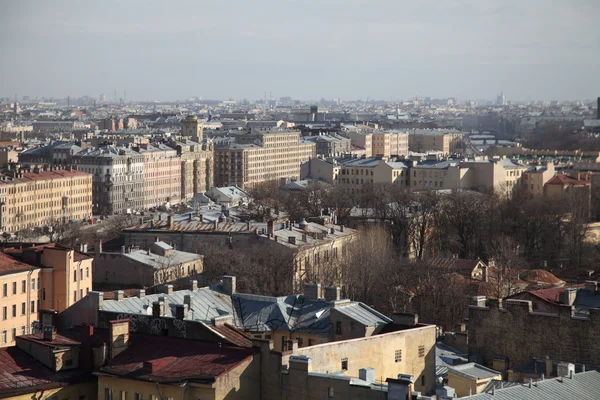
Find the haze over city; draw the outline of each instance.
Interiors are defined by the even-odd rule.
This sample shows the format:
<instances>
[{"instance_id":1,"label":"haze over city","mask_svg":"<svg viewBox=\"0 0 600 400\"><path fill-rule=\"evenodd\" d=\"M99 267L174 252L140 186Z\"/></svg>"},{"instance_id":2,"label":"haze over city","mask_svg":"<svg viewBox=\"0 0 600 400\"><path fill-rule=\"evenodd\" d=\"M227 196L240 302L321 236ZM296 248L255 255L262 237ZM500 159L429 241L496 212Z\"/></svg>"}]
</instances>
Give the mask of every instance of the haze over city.
<instances>
[{"instance_id":1,"label":"haze over city","mask_svg":"<svg viewBox=\"0 0 600 400\"><path fill-rule=\"evenodd\" d=\"M595 98L598 88L597 67L600 63L600 44L596 19L600 12L600 1L580 0L565 2L502 0L493 2L472 0L434 1L336 1L269 2L165 1L25 1L3 2L0 8L0 43L3 50L3 78L0 82L0 96L51 96L58 97L107 94L111 97L115 89L132 100L176 100L196 96L204 98L262 98L264 93L309 100L323 98L397 100L417 96L456 97L462 99L493 99L501 90L512 100L577 100Z\"/></svg>"}]
</instances>

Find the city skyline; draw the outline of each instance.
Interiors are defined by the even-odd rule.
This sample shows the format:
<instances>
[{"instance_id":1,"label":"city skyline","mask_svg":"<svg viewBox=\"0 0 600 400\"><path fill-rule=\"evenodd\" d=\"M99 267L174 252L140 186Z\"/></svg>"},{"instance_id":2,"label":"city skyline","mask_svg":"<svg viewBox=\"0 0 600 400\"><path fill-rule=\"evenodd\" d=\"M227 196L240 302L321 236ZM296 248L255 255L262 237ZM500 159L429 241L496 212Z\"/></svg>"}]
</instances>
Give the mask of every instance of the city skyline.
<instances>
[{"instance_id":1,"label":"city skyline","mask_svg":"<svg viewBox=\"0 0 600 400\"><path fill-rule=\"evenodd\" d=\"M177 7L164 2L62 2L56 5L33 1L6 4L0 20L1 43L9 57L4 60L5 75L12 77L0 83L2 96L18 95L61 97L106 94L111 101L114 88L127 88L127 100L182 100L196 96L208 99L260 99L271 92L273 100L284 95L299 99L323 98L356 99L410 99L422 92L437 98L456 97L461 100L492 99L502 90L511 101L553 100L568 101L596 98L598 80L593 68L600 63L600 44L595 39L594 17L600 10L600 5L590 0L578 0L576 4L554 5L538 0L525 3L509 0L489 4L468 0L445 2L375 2L367 8L359 2L311 2L278 4L258 3L249 8L243 3L229 2L226 8L215 3L176 2Z\"/></svg>"}]
</instances>

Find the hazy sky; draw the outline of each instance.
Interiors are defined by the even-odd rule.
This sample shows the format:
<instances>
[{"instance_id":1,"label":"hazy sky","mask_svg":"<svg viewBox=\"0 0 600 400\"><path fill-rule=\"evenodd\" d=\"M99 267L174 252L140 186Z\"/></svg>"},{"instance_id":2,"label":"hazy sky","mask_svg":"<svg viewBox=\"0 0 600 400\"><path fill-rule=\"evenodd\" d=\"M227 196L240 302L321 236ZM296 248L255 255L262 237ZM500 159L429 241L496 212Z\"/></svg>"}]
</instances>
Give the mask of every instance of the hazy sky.
<instances>
[{"instance_id":1,"label":"hazy sky","mask_svg":"<svg viewBox=\"0 0 600 400\"><path fill-rule=\"evenodd\" d=\"M288 95L298 99L341 98L407 99L415 95L441 97L455 96L460 99L493 98L503 89L509 100L547 99L570 100L597 97L600 93L600 0L334 0L270 1L146 0L100 1L0 0L0 96L79 96L87 94L96 97L103 93L112 98L116 88L120 98L125 88L128 99L182 99L192 96L207 98L262 98L266 90L276 97Z\"/></svg>"}]
</instances>

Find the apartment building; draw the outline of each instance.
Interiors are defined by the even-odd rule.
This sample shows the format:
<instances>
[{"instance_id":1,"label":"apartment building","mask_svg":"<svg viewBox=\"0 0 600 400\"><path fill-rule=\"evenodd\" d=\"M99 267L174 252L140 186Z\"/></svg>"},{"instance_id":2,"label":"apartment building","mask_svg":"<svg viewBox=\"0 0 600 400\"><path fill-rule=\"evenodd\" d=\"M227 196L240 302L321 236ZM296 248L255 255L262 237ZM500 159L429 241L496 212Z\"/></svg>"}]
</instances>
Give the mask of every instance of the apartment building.
<instances>
[{"instance_id":1,"label":"apartment building","mask_svg":"<svg viewBox=\"0 0 600 400\"><path fill-rule=\"evenodd\" d=\"M0 348L13 345L17 336L31 333L34 322L38 320L38 311L40 307L41 268L17 261L8 255L0 252L0 288L1 292L0 303Z\"/></svg>"},{"instance_id":2,"label":"apartment building","mask_svg":"<svg viewBox=\"0 0 600 400\"><path fill-rule=\"evenodd\" d=\"M144 187L143 206L144 210L153 207L158 207L164 204L174 205L181 202L182 188L181 182L182 176L181 168L182 166L181 159L178 155L176 150L161 143L152 145L148 144L143 144L133 150L143 156L143 181Z\"/></svg>"},{"instance_id":3,"label":"apartment building","mask_svg":"<svg viewBox=\"0 0 600 400\"><path fill-rule=\"evenodd\" d=\"M126 147L107 146L81 151L73 156L73 163L79 170L93 175L92 197L93 213L106 215L144 209L144 156Z\"/></svg>"},{"instance_id":4,"label":"apartment building","mask_svg":"<svg viewBox=\"0 0 600 400\"><path fill-rule=\"evenodd\" d=\"M399 131L357 130L347 130L344 134L350 138L353 145L365 149L365 153L366 157L381 157L404 156L408 156L409 146L409 137L408 133Z\"/></svg>"},{"instance_id":5,"label":"apartment building","mask_svg":"<svg viewBox=\"0 0 600 400\"><path fill-rule=\"evenodd\" d=\"M332 184L340 185L346 189L348 193L356 193L361 192L365 184L382 183L392 183L405 188L409 188L409 164L393 159L367 158L341 158L335 159L331 158L327 159L314 158L303 164L302 169L301 179L313 179L323 181Z\"/></svg>"},{"instance_id":6,"label":"apartment building","mask_svg":"<svg viewBox=\"0 0 600 400\"><path fill-rule=\"evenodd\" d=\"M317 155L321 155L327 157L335 157L350 154L351 150L352 150L351 139L333 133L328 134L320 134L313 136L304 136L304 141L310 143L314 143L315 145Z\"/></svg>"},{"instance_id":7,"label":"apartment building","mask_svg":"<svg viewBox=\"0 0 600 400\"><path fill-rule=\"evenodd\" d=\"M408 146L411 151L420 152L425 152L430 150L441 151L443 154L448 155L462 151L462 146L464 134L458 131L432 130L418 129L410 132L408 136Z\"/></svg>"},{"instance_id":8,"label":"apartment building","mask_svg":"<svg viewBox=\"0 0 600 400\"><path fill-rule=\"evenodd\" d=\"M26 228L43 227L54 221L65 223L72 220L78 221L92 217L92 176L87 173L70 169L64 170L50 168L46 169L35 168L24 170L13 170L7 175L0 175L0 201L2 205L0 219L0 230L7 232L15 232Z\"/></svg>"},{"instance_id":9,"label":"apartment building","mask_svg":"<svg viewBox=\"0 0 600 400\"><path fill-rule=\"evenodd\" d=\"M41 268L40 276L41 280L41 291L39 297L41 301L41 308L47 310L53 310L61 312L87 295L92 289L92 258L87 256L84 252L52 243L42 245L26 247L20 246L4 249L5 253L17 260L37 268Z\"/></svg>"},{"instance_id":10,"label":"apartment building","mask_svg":"<svg viewBox=\"0 0 600 400\"><path fill-rule=\"evenodd\" d=\"M462 161L458 160L437 161L437 160L426 161L413 165L410 172L410 187L416 190L459 189L473 189L481 191L492 190L512 190L520 184L522 176L527 170L527 166L516 164L508 159L489 159L485 157L479 157L475 159Z\"/></svg>"},{"instance_id":11,"label":"apartment building","mask_svg":"<svg viewBox=\"0 0 600 400\"><path fill-rule=\"evenodd\" d=\"M235 143L217 145L215 149L215 186L231 186L236 185L243 188L249 188L261 182L273 180L278 180L282 178L295 179L300 179L300 164L316 156L315 144L301 142L300 131L252 131L244 135L238 135Z\"/></svg>"},{"instance_id":12,"label":"apartment building","mask_svg":"<svg viewBox=\"0 0 600 400\"><path fill-rule=\"evenodd\" d=\"M173 140L166 143L169 146L175 149L181 161L181 199L186 201L191 199L198 193L202 193L213 187L214 177L214 147L212 143L200 143L188 140L184 137L179 140Z\"/></svg>"},{"instance_id":13,"label":"apartment building","mask_svg":"<svg viewBox=\"0 0 600 400\"><path fill-rule=\"evenodd\" d=\"M554 177L555 173L554 163L548 163L544 166L530 167L522 174L521 184L524 190L529 193L534 195L539 196L544 194L544 185Z\"/></svg>"}]
</instances>

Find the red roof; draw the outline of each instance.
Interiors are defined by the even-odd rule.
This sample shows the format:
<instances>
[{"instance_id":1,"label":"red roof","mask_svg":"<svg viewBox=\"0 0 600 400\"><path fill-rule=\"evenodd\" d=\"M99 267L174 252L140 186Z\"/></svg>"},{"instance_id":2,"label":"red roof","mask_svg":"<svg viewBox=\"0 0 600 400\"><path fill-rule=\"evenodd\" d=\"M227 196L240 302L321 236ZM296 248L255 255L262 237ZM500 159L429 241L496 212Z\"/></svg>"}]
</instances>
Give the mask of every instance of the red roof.
<instances>
[{"instance_id":1,"label":"red roof","mask_svg":"<svg viewBox=\"0 0 600 400\"><path fill-rule=\"evenodd\" d=\"M16 347L10 347L8 348L0 348L0 397L4 398L24 394L31 393L45 389L63 387L73 383L81 382L91 377L85 373L78 369L56 373L31 357L27 353Z\"/></svg>"},{"instance_id":2,"label":"red roof","mask_svg":"<svg viewBox=\"0 0 600 400\"><path fill-rule=\"evenodd\" d=\"M561 280L554 275L550 272L542 269L535 269L520 273L520 278L525 281L529 283L537 283L549 285L563 285L565 282Z\"/></svg>"},{"instance_id":3,"label":"red roof","mask_svg":"<svg viewBox=\"0 0 600 400\"><path fill-rule=\"evenodd\" d=\"M559 299L561 294L565 289L565 287L553 287L551 288L535 290L527 292L534 296L539 298L544 301L557 305L561 304ZM570 287L580 288L585 286L584 285L575 285Z\"/></svg>"},{"instance_id":4,"label":"red roof","mask_svg":"<svg viewBox=\"0 0 600 400\"><path fill-rule=\"evenodd\" d=\"M43 333L39 333L35 334L25 335L18 337L18 340L24 340L34 342L43 345L53 347L63 347L80 346L81 344L80 342L58 334L56 335L54 340L50 341L43 338Z\"/></svg>"},{"instance_id":5,"label":"red roof","mask_svg":"<svg viewBox=\"0 0 600 400\"><path fill-rule=\"evenodd\" d=\"M244 347L252 347L252 340L242 332L237 329L231 325L227 324L219 325L220 326L207 325L211 330L215 331L226 339L230 343L237 346Z\"/></svg>"},{"instance_id":6,"label":"red roof","mask_svg":"<svg viewBox=\"0 0 600 400\"><path fill-rule=\"evenodd\" d=\"M103 372L132 379L156 381L161 382L176 382L188 380L212 382L219 376L227 372L254 355L252 349L226 345L222 345L218 343L161 336L139 335L131 335L128 349L116 356L107 366L100 368Z\"/></svg>"},{"instance_id":7,"label":"red roof","mask_svg":"<svg viewBox=\"0 0 600 400\"><path fill-rule=\"evenodd\" d=\"M0 252L0 275L4 275L36 269L37 267L21 262L13 258L6 254Z\"/></svg>"},{"instance_id":8,"label":"red roof","mask_svg":"<svg viewBox=\"0 0 600 400\"><path fill-rule=\"evenodd\" d=\"M589 185L591 182L584 180L580 180L574 177L569 174L559 174L550 179L546 184L547 185Z\"/></svg>"}]
</instances>

